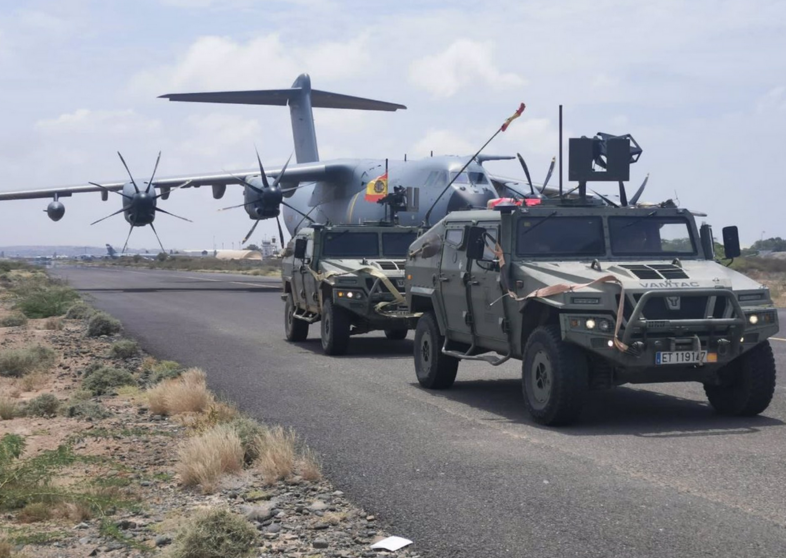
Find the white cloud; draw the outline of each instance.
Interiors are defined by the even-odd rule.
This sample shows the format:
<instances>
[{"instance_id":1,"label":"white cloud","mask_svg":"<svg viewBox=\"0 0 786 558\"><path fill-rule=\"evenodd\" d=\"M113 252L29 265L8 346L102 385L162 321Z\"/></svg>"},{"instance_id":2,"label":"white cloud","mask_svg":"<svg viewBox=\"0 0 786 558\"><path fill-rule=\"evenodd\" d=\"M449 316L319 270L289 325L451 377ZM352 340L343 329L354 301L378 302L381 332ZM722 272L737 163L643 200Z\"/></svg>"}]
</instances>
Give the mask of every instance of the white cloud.
<instances>
[{"instance_id":1,"label":"white cloud","mask_svg":"<svg viewBox=\"0 0 786 558\"><path fill-rule=\"evenodd\" d=\"M412 146L411 153L416 157L428 157L433 150L434 155L472 155L477 148L471 144L457 132L439 129L431 129L426 132L424 136Z\"/></svg>"},{"instance_id":2,"label":"white cloud","mask_svg":"<svg viewBox=\"0 0 786 558\"><path fill-rule=\"evenodd\" d=\"M429 92L436 98L449 98L466 86L488 87L499 89L523 86L527 81L515 73L504 73L497 68L493 54L493 45L489 42L482 42L465 39L458 39L445 50L437 54L426 56L411 63L409 74L410 81L415 85Z\"/></svg>"},{"instance_id":3,"label":"white cloud","mask_svg":"<svg viewBox=\"0 0 786 558\"><path fill-rule=\"evenodd\" d=\"M760 98L757 104L757 112L764 114L772 112L786 112L786 86L779 86L773 88Z\"/></svg>"},{"instance_id":4,"label":"white cloud","mask_svg":"<svg viewBox=\"0 0 786 558\"><path fill-rule=\"evenodd\" d=\"M91 110L82 108L70 113L62 114L56 118L39 120L36 124L36 128L48 135L98 134L103 135L126 136L142 133L144 134L158 131L161 125L159 121L141 115L130 109L122 110Z\"/></svg>"}]
</instances>

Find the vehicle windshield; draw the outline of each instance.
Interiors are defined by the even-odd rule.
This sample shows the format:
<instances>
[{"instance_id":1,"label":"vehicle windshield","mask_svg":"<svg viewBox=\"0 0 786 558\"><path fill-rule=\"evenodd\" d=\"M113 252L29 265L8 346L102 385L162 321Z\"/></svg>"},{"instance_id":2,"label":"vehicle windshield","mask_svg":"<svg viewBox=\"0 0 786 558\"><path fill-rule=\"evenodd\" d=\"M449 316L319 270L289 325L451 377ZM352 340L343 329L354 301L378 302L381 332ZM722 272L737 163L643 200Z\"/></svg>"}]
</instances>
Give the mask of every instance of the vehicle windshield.
<instances>
[{"instance_id":1,"label":"vehicle windshield","mask_svg":"<svg viewBox=\"0 0 786 558\"><path fill-rule=\"evenodd\" d=\"M541 217L525 217L520 219L518 223L516 251L518 256L550 257L555 256L600 256L605 254L605 248L602 219L596 216L578 217L568 217L552 215Z\"/></svg>"},{"instance_id":2,"label":"vehicle windshield","mask_svg":"<svg viewBox=\"0 0 786 558\"><path fill-rule=\"evenodd\" d=\"M339 231L327 233L324 238L324 245L322 251L323 256L331 257L356 258L367 257L375 257L379 255L378 237L377 233L354 233L350 231Z\"/></svg>"},{"instance_id":3,"label":"vehicle windshield","mask_svg":"<svg viewBox=\"0 0 786 558\"><path fill-rule=\"evenodd\" d=\"M696 253L695 246L688 223L685 219L677 217L665 217L648 216L644 217L609 217L609 229L612 254L617 255L663 256L676 255L691 255Z\"/></svg>"},{"instance_id":4,"label":"vehicle windshield","mask_svg":"<svg viewBox=\"0 0 786 558\"><path fill-rule=\"evenodd\" d=\"M415 232L410 232L406 233L382 233L382 242L383 254L385 257L396 258L402 258L407 255L410 245L416 240L417 236Z\"/></svg>"}]
</instances>

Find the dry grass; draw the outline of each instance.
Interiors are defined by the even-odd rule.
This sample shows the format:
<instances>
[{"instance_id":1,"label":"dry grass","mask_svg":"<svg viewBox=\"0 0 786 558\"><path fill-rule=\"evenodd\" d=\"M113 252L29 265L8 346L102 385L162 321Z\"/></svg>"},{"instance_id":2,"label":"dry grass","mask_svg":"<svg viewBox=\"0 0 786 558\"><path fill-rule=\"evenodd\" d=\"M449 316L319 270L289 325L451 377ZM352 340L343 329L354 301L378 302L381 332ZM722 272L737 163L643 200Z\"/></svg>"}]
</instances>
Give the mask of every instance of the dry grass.
<instances>
[{"instance_id":1,"label":"dry grass","mask_svg":"<svg viewBox=\"0 0 786 558\"><path fill-rule=\"evenodd\" d=\"M64 518L76 523L87 521L93 518L92 510L86 504L79 502L67 502L58 507L55 511L56 515Z\"/></svg>"},{"instance_id":2,"label":"dry grass","mask_svg":"<svg viewBox=\"0 0 786 558\"><path fill-rule=\"evenodd\" d=\"M43 325L45 330L58 331L64 329L64 323L62 318L57 318L53 317L46 320Z\"/></svg>"},{"instance_id":3,"label":"dry grass","mask_svg":"<svg viewBox=\"0 0 786 558\"><path fill-rule=\"evenodd\" d=\"M266 483L271 484L290 477L295 470L297 453L296 448L297 439L294 431L277 426L268 430L264 438L261 454L256 463L257 468L261 472Z\"/></svg>"},{"instance_id":4,"label":"dry grass","mask_svg":"<svg viewBox=\"0 0 786 558\"><path fill-rule=\"evenodd\" d=\"M298 468L300 476L306 481L315 482L322 479L321 464L316 454L310 448L306 447L301 452L301 454L298 460Z\"/></svg>"},{"instance_id":5,"label":"dry grass","mask_svg":"<svg viewBox=\"0 0 786 558\"><path fill-rule=\"evenodd\" d=\"M14 547L9 543L5 541L0 541L0 558L11 558Z\"/></svg>"},{"instance_id":6,"label":"dry grass","mask_svg":"<svg viewBox=\"0 0 786 558\"><path fill-rule=\"evenodd\" d=\"M28 504L18 513L17 520L21 523L35 523L49 520L52 516L52 509L50 505L45 503L38 502Z\"/></svg>"},{"instance_id":7,"label":"dry grass","mask_svg":"<svg viewBox=\"0 0 786 558\"><path fill-rule=\"evenodd\" d=\"M36 391L45 386L48 381L48 373L38 371L26 374L17 380L16 385L24 392Z\"/></svg>"},{"instance_id":8,"label":"dry grass","mask_svg":"<svg viewBox=\"0 0 786 558\"><path fill-rule=\"evenodd\" d=\"M206 431L183 442L179 449L177 469L182 484L186 486L201 486L203 491L207 493L214 491L216 483L222 475L240 472L243 467L243 459L244 453L241 441L234 429L226 425L218 425Z\"/></svg>"},{"instance_id":9,"label":"dry grass","mask_svg":"<svg viewBox=\"0 0 786 558\"><path fill-rule=\"evenodd\" d=\"M208 390L206 384L206 375L201 369L193 368L188 370L179 377L162 382L147 391L148 403L152 413L162 415L173 415L191 412L202 412L207 410L214 401L214 397Z\"/></svg>"},{"instance_id":10,"label":"dry grass","mask_svg":"<svg viewBox=\"0 0 786 558\"><path fill-rule=\"evenodd\" d=\"M347 519L349 514L346 512L327 512L323 515L322 519L324 522L335 526Z\"/></svg>"},{"instance_id":11,"label":"dry grass","mask_svg":"<svg viewBox=\"0 0 786 558\"><path fill-rule=\"evenodd\" d=\"M17 408L16 402L4 396L0 398L0 420L11 420L16 416Z\"/></svg>"}]
</instances>

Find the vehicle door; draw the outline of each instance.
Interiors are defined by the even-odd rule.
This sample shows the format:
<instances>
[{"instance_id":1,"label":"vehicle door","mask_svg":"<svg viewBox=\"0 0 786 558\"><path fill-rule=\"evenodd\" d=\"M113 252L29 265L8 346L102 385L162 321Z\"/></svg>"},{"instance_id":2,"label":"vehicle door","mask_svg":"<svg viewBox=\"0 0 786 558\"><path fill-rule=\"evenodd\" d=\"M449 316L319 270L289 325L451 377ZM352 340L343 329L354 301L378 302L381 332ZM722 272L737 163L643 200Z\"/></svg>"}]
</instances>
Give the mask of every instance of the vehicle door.
<instances>
[{"instance_id":1,"label":"vehicle door","mask_svg":"<svg viewBox=\"0 0 786 558\"><path fill-rule=\"evenodd\" d=\"M315 313L321 312L319 305L319 295L318 297L319 288L317 280L313 271L318 273L318 262L314 262L314 240L313 236L309 236L307 242L305 256L300 269L303 285L304 296L305 298L304 302L308 310Z\"/></svg>"},{"instance_id":2,"label":"vehicle door","mask_svg":"<svg viewBox=\"0 0 786 558\"><path fill-rule=\"evenodd\" d=\"M441 303L443 318L451 339L464 342L471 342L471 333L467 319L468 311L467 298L464 280L467 262L465 249L466 223L451 223L446 226L441 262L436 286Z\"/></svg>"},{"instance_id":3,"label":"vehicle door","mask_svg":"<svg viewBox=\"0 0 786 558\"><path fill-rule=\"evenodd\" d=\"M475 327L475 332L482 346L504 352L507 350L508 341L506 332L503 328L504 312L503 302L499 299L503 294L500 285L500 278L499 263L494 250L497 242L499 232L496 224L486 224L480 223L486 230L485 247L482 260L474 261L471 268L470 289L471 306Z\"/></svg>"},{"instance_id":4,"label":"vehicle door","mask_svg":"<svg viewBox=\"0 0 786 558\"><path fill-rule=\"evenodd\" d=\"M296 307L303 309L307 309L304 271L304 265L305 256L300 258L296 247L299 242L307 242L307 235L298 235L292 238L293 250L291 268L291 278L293 299ZM285 267L283 271L288 271Z\"/></svg>"}]
</instances>

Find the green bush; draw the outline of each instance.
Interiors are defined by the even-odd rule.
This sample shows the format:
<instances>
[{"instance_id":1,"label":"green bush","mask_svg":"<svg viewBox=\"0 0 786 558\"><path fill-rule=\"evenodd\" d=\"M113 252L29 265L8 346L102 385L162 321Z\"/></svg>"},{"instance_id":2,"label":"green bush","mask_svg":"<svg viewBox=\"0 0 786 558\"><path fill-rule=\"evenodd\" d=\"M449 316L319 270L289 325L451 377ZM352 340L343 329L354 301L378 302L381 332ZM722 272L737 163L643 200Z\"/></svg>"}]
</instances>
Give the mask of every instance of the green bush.
<instances>
[{"instance_id":1,"label":"green bush","mask_svg":"<svg viewBox=\"0 0 786 558\"><path fill-rule=\"evenodd\" d=\"M80 301L71 306L66 313L65 316L66 319L87 319L95 313L94 309L85 303Z\"/></svg>"},{"instance_id":2,"label":"green bush","mask_svg":"<svg viewBox=\"0 0 786 558\"><path fill-rule=\"evenodd\" d=\"M142 378L141 383L146 387L151 387L156 384L168 379L179 377L185 369L178 362L166 361L155 362L152 366L143 368L142 373Z\"/></svg>"},{"instance_id":3,"label":"green bush","mask_svg":"<svg viewBox=\"0 0 786 558\"><path fill-rule=\"evenodd\" d=\"M127 370L108 367L101 367L82 380L82 388L89 391L94 395L102 395L116 388L127 385L136 385L136 381L131 373Z\"/></svg>"},{"instance_id":4,"label":"green bush","mask_svg":"<svg viewBox=\"0 0 786 558\"><path fill-rule=\"evenodd\" d=\"M50 348L40 345L19 349L12 349L0 351L0 376L15 377L20 377L31 372L38 370L45 370L54 365L56 358L55 352Z\"/></svg>"},{"instance_id":5,"label":"green bush","mask_svg":"<svg viewBox=\"0 0 786 558\"><path fill-rule=\"evenodd\" d=\"M30 417L51 417L56 415L60 405L60 401L52 394L43 394L28 402L24 408L24 415Z\"/></svg>"},{"instance_id":6,"label":"green bush","mask_svg":"<svg viewBox=\"0 0 786 558\"><path fill-rule=\"evenodd\" d=\"M113 335L120 332L122 328L121 324L119 321L107 314L102 312L96 312L89 318L87 334L90 337L97 337L105 335Z\"/></svg>"},{"instance_id":7,"label":"green bush","mask_svg":"<svg viewBox=\"0 0 786 558\"><path fill-rule=\"evenodd\" d=\"M71 400L64 408L64 415L71 418L89 418L94 420L98 420L110 417L112 414L105 406L97 402L86 400Z\"/></svg>"},{"instance_id":8,"label":"green bush","mask_svg":"<svg viewBox=\"0 0 786 558\"><path fill-rule=\"evenodd\" d=\"M264 439L267 430L254 420L246 416L241 415L226 423L235 430L242 443L244 454L244 461L248 466L260 456Z\"/></svg>"},{"instance_id":9,"label":"green bush","mask_svg":"<svg viewBox=\"0 0 786 558\"><path fill-rule=\"evenodd\" d=\"M134 341L125 339L115 342L110 348L110 357L118 359L128 359L138 355L138 344Z\"/></svg>"},{"instance_id":10,"label":"green bush","mask_svg":"<svg viewBox=\"0 0 786 558\"><path fill-rule=\"evenodd\" d=\"M192 520L185 524L177 536L170 554L171 558L244 558L254 553L257 540L257 532L250 522L243 517L225 510L209 510L200 513Z\"/></svg>"},{"instance_id":11,"label":"green bush","mask_svg":"<svg viewBox=\"0 0 786 558\"><path fill-rule=\"evenodd\" d=\"M17 327L26 325L28 321L27 317L21 313L17 312L4 317L0 322L0 327Z\"/></svg>"},{"instance_id":12,"label":"green bush","mask_svg":"<svg viewBox=\"0 0 786 558\"><path fill-rule=\"evenodd\" d=\"M77 291L69 287L60 285L49 285L43 286L38 285L31 287L20 288L16 292L19 298L14 306L28 317L37 319L63 315L78 297Z\"/></svg>"},{"instance_id":13,"label":"green bush","mask_svg":"<svg viewBox=\"0 0 786 558\"><path fill-rule=\"evenodd\" d=\"M88 377L94 372L106 366L100 361L92 361L81 373L83 379Z\"/></svg>"}]
</instances>

